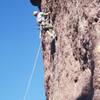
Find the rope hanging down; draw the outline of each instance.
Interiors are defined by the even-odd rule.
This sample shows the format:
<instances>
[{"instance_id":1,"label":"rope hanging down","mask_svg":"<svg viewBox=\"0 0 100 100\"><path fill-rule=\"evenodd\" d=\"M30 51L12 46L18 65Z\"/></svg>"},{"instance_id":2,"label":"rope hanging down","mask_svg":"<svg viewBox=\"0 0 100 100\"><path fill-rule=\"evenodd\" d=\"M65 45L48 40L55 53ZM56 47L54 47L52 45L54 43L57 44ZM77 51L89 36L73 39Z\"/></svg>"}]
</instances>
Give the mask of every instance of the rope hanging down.
<instances>
[{"instance_id":1,"label":"rope hanging down","mask_svg":"<svg viewBox=\"0 0 100 100\"><path fill-rule=\"evenodd\" d=\"M23 100L26 100L26 97L28 93L30 85L31 85L32 78L36 68L36 65L38 58L41 46L41 42L39 45L39 46L36 56L34 62L33 68L29 78L28 83L26 87L26 88Z\"/></svg>"}]
</instances>

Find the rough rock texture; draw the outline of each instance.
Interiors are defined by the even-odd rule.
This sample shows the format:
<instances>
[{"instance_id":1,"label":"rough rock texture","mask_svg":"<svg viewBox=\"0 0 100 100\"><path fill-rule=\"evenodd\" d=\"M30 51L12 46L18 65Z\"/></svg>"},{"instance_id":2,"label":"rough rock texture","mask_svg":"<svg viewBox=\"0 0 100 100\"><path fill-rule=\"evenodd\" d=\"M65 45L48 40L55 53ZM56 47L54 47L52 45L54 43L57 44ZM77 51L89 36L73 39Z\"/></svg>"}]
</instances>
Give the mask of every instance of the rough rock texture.
<instances>
[{"instance_id":1,"label":"rough rock texture","mask_svg":"<svg viewBox=\"0 0 100 100\"><path fill-rule=\"evenodd\" d=\"M52 43L46 34L43 35L43 40L42 44L43 48L43 55L45 70L45 82L46 96L46 100L100 100L100 0L49 0L48 5L50 12L51 10L51 15L50 17L53 23L55 32L56 32L57 36L57 40L53 40Z\"/></svg>"}]
</instances>

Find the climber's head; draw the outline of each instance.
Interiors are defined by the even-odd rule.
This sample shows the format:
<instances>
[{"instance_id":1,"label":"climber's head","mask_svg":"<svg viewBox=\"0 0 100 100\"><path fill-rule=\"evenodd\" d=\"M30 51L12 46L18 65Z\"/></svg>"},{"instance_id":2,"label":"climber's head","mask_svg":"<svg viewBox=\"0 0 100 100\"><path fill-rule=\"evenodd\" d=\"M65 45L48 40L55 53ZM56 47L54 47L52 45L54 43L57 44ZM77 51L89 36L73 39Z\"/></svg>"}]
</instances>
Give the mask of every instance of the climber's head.
<instances>
[{"instance_id":1,"label":"climber's head","mask_svg":"<svg viewBox=\"0 0 100 100\"><path fill-rule=\"evenodd\" d=\"M38 12L39 11L34 11L33 14L35 16L37 16Z\"/></svg>"}]
</instances>

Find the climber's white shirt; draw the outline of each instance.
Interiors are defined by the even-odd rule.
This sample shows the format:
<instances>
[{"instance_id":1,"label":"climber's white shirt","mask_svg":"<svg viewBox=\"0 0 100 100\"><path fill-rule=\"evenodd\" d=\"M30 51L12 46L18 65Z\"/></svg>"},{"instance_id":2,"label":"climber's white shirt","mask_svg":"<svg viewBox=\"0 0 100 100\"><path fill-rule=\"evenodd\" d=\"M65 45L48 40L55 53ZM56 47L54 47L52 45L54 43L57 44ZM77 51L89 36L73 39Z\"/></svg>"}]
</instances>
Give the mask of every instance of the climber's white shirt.
<instances>
[{"instance_id":1,"label":"climber's white shirt","mask_svg":"<svg viewBox=\"0 0 100 100\"><path fill-rule=\"evenodd\" d=\"M45 21L45 19L44 12L39 12L37 16L37 22L40 23L40 22Z\"/></svg>"}]
</instances>

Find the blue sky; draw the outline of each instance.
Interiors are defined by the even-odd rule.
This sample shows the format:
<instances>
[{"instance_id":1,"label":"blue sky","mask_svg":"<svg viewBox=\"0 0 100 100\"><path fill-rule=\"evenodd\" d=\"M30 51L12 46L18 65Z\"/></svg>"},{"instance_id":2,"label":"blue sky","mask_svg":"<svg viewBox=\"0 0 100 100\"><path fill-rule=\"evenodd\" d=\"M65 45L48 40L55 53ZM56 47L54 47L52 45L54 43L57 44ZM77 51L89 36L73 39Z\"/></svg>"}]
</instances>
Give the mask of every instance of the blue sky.
<instances>
[{"instance_id":1,"label":"blue sky","mask_svg":"<svg viewBox=\"0 0 100 100\"><path fill-rule=\"evenodd\" d=\"M34 62L35 56L37 52L39 44L39 33L36 21L35 20L34 16L32 16L33 9L34 10L38 9L37 8L32 6L29 1L30 0L1 0L0 3L0 100L23 100L24 95L28 80L32 70ZM44 83L44 73L43 66L42 55L40 51L38 61L36 67L35 73L34 73L29 91L27 95L26 100L45 100Z\"/></svg>"}]
</instances>

